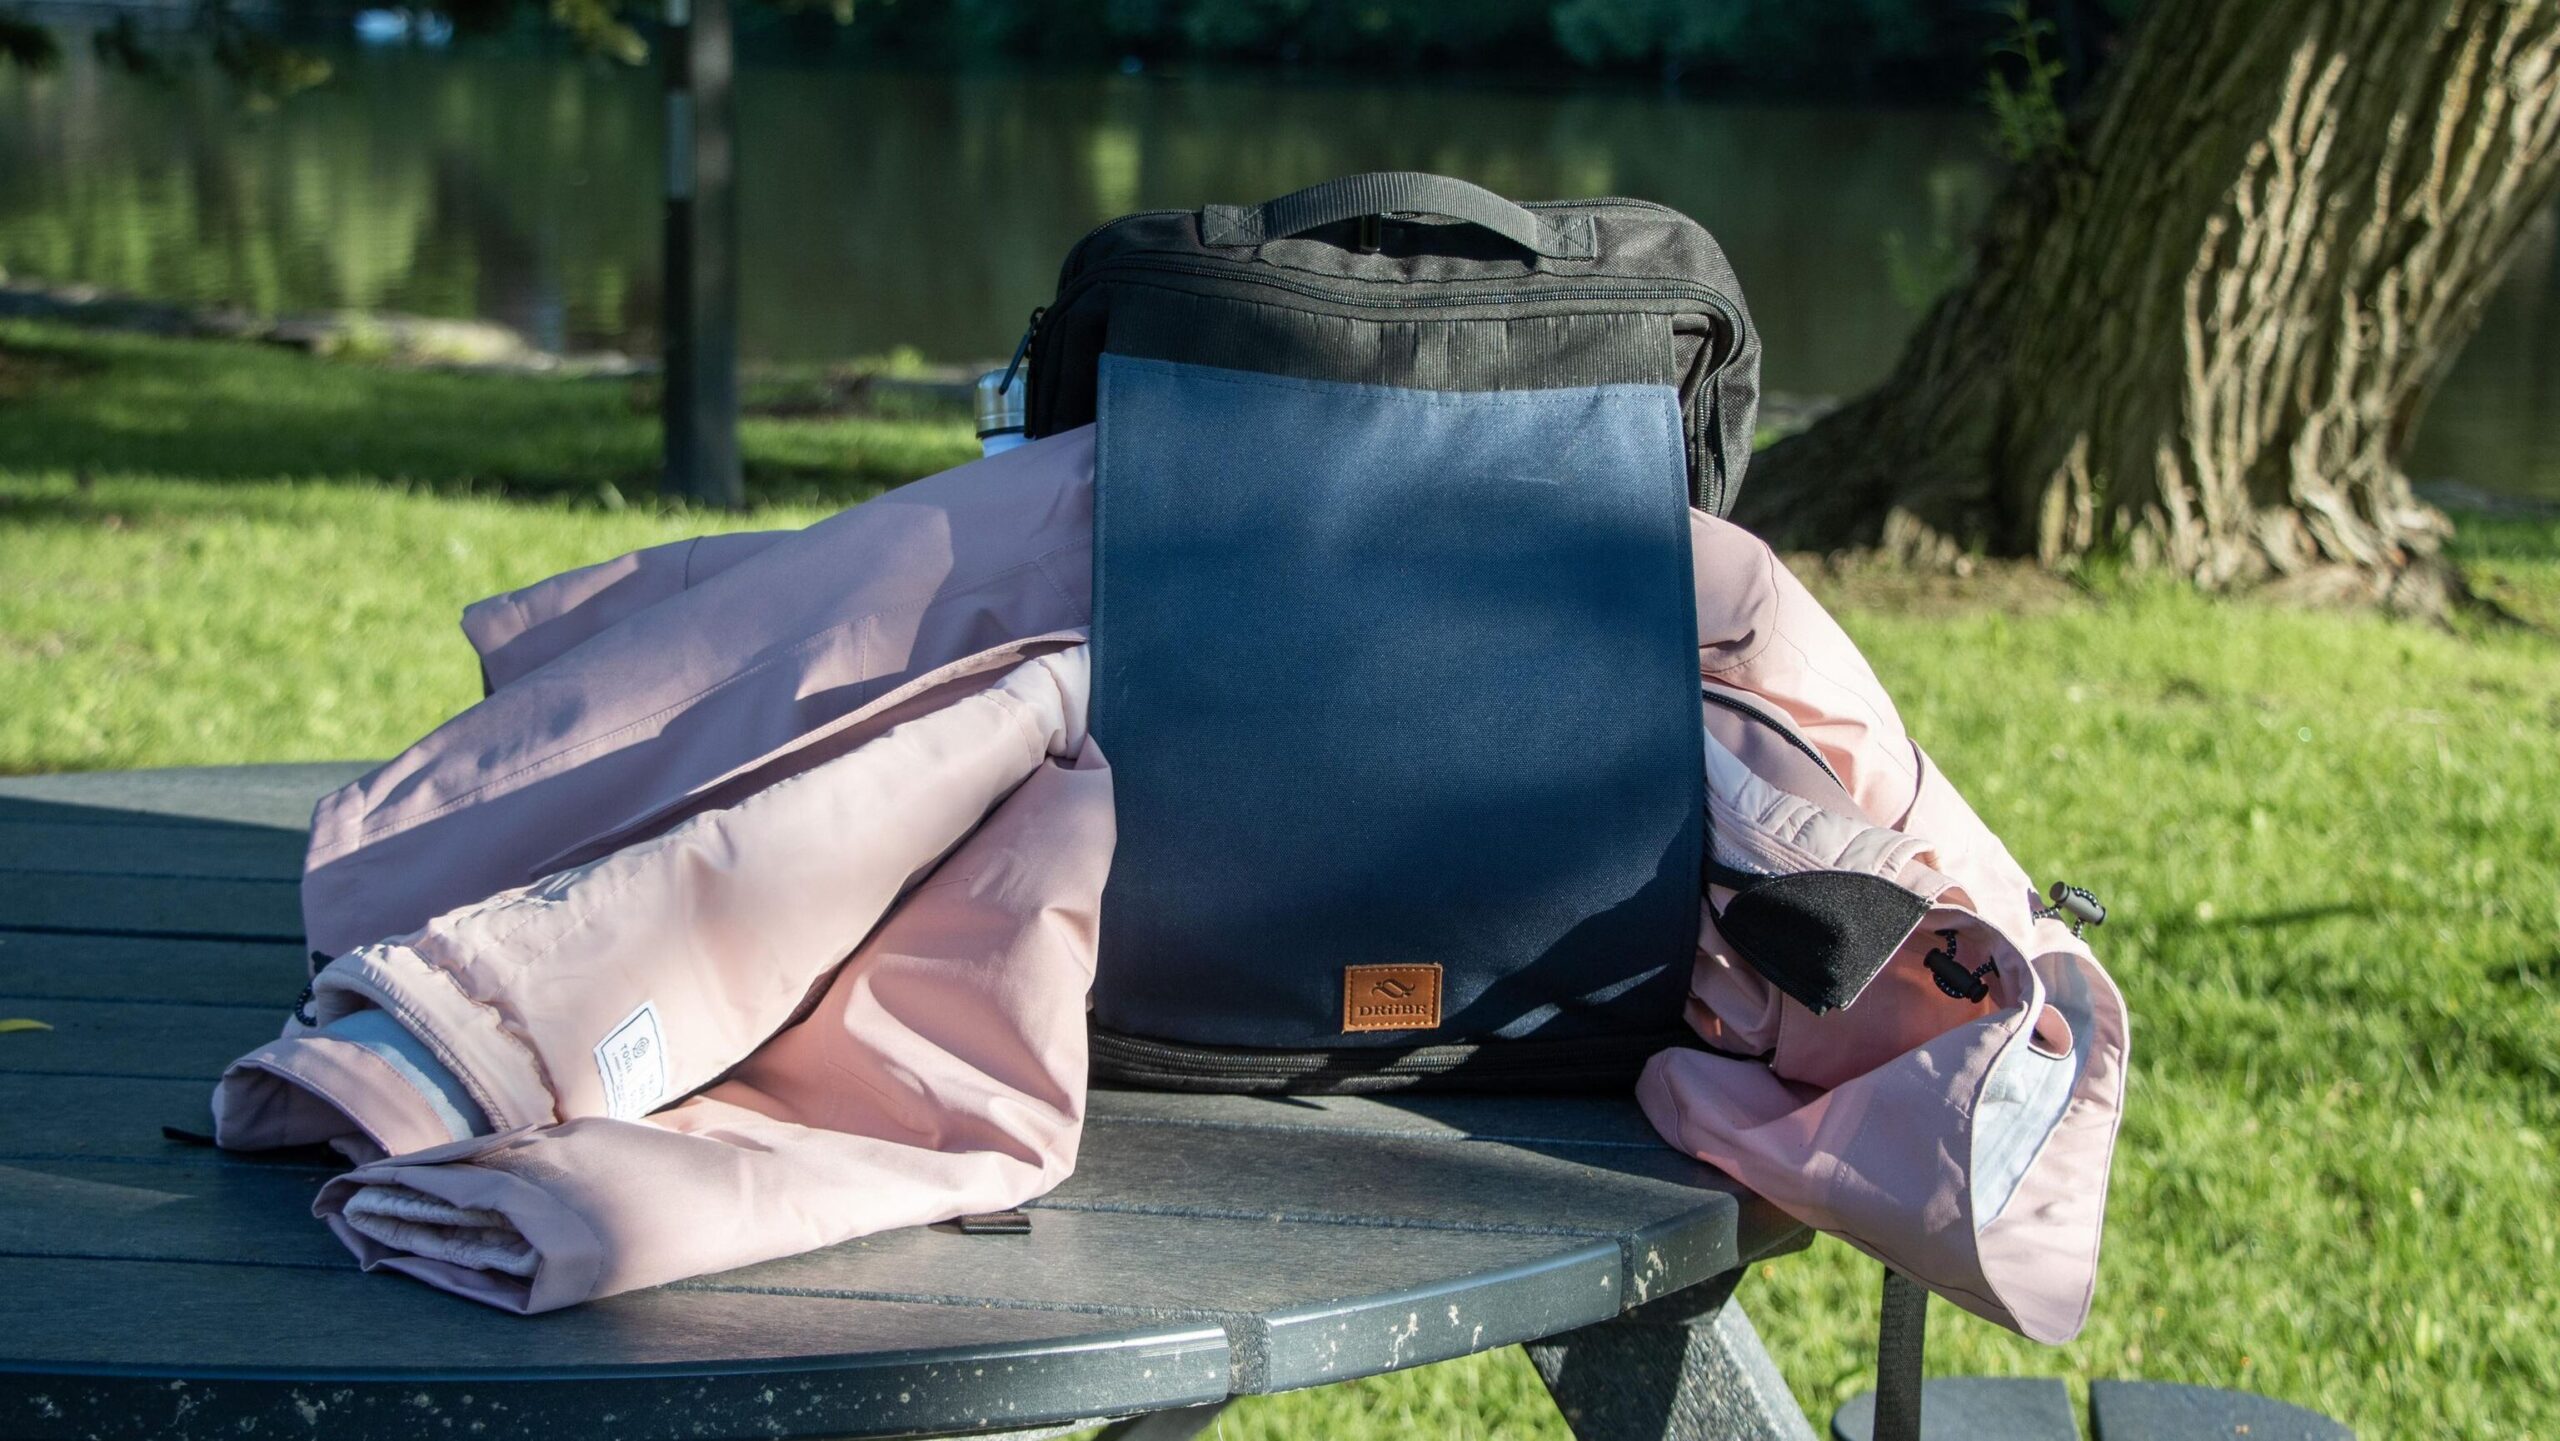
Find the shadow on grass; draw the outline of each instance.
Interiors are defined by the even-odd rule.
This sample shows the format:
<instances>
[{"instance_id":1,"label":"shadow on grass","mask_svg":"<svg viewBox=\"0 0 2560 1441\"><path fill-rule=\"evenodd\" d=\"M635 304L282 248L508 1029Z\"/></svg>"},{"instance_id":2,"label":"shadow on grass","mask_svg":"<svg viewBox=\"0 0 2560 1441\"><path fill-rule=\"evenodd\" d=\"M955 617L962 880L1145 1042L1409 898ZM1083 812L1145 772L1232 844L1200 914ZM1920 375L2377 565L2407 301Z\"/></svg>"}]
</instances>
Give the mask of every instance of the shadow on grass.
<instances>
[{"instance_id":1,"label":"shadow on grass","mask_svg":"<svg viewBox=\"0 0 2560 1441\"><path fill-rule=\"evenodd\" d=\"M661 469L654 385L629 381L409 370L321 359L255 344L106 335L51 326L0 324L0 348L16 381L0 393L0 473L153 476L203 482L292 481L390 483L433 492L552 502L617 502L653 496ZM750 416L741 432L751 501L848 503L970 458L975 452L966 423L955 414Z\"/></svg>"},{"instance_id":2,"label":"shadow on grass","mask_svg":"<svg viewBox=\"0 0 2560 1441\"><path fill-rule=\"evenodd\" d=\"M2203 918L2175 913L2153 919L2152 923L2163 939L2233 930L2244 931L2275 930L2339 919L2371 920L2378 912L2371 903L2329 902L2263 912Z\"/></svg>"}]
</instances>

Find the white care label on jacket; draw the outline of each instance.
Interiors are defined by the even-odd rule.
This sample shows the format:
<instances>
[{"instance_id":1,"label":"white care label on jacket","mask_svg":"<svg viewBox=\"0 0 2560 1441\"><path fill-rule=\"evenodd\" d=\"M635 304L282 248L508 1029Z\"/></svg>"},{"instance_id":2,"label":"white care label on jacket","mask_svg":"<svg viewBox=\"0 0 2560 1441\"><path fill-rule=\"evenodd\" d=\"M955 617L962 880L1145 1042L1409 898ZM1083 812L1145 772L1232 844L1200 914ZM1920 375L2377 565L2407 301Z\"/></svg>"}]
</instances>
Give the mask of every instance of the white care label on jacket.
<instances>
[{"instance_id":1,"label":"white care label on jacket","mask_svg":"<svg viewBox=\"0 0 2560 1441\"><path fill-rule=\"evenodd\" d=\"M604 1089L608 1114L615 1119L638 1119L656 1108L666 1095L668 1084L663 1039L653 1002L644 1002L595 1047L594 1055Z\"/></svg>"}]
</instances>

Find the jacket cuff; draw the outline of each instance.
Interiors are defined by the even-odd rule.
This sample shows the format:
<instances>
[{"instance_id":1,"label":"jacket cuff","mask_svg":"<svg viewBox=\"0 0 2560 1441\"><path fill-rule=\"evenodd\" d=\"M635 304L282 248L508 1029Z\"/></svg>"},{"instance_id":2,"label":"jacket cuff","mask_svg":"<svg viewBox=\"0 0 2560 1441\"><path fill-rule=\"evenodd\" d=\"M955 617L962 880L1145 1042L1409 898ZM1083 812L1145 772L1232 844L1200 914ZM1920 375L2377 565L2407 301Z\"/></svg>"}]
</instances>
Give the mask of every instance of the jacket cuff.
<instances>
[{"instance_id":1,"label":"jacket cuff","mask_svg":"<svg viewBox=\"0 0 2560 1441\"><path fill-rule=\"evenodd\" d=\"M232 1150L257 1150L326 1143L358 1162L421 1150L451 1141L451 1130L427 1098L377 1055L362 1046L316 1033L275 1040L230 1065L218 1083L212 1099L217 1144Z\"/></svg>"},{"instance_id":2,"label":"jacket cuff","mask_svg":"<svg viewBox=\"0 0 2560 1441\"><path fill-rule=\"evenodd\" d=\"M352 952L324 969L314 983L312 1011L325 1024L367 1004L383 1009L436 1056L456 1077L485 1114L493 1131L502 1132L557 1120L553 1091L537 1055L515 1032L497 1008L466 993L451 973L431 964L406 945L393 942Z\"/></svg>"},{"instance_id":3,"label":"jacket cuff","mask_svg":"<svg viewBox=\"0 0 2560 1441\"><path fill-rule=\"evenodd\" d=\"M522 1315L557 1310L593 1298L604 1267L604 1249L596 1233L574 1209L526 1177L471 1157L495 1161L522 1135L458 1142L438 1155L373 1162L326 1183L313 1203L313 1211L350 1250L365 1271L391 1270L476 1301ZM371 1186L399 1186L465 1210L494 1214L529 1247L535 1259L530 1277L465 1265L383 1242L355 1228L343 1214L354 1195Z\"/></svg>"}]
</instances>

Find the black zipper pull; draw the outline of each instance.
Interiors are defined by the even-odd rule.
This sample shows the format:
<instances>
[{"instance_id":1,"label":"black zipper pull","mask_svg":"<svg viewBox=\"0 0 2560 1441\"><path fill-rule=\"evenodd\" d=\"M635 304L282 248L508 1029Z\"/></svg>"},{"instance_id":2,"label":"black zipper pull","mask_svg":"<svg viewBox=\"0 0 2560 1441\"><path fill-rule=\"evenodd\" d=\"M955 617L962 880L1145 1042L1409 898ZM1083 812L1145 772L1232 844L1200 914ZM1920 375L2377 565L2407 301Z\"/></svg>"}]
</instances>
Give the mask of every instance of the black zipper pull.
<instances>
[{"instance_id":1,"label":"black zipper pull","mask_svg":"<svg viewBox=\"0 0 2560 1441\"><path fill-rule=\"evenodd\" d=\"M1039 305L1031 312L1023 333L1005 371L1001 388L1009 389L1017 373L1025 363L1047 308Z\"/></svg>"},{"instance_id":2,"label":"black zipper pull","mask_svg":"<svg viewBox=\"0 0 2560 1441\"><path fill-rule=\"evenodd\" d=\"M1047 308L1040 305L1032 310L1021 338L1005 370L999 392L1009 392L1017 375L1023 368L1028 358ZM1026 439L1033 437L1029 422L1033 413L1030 401L1031 378L1025 377L1024 434Z\"/></svg>"}]
</instances>

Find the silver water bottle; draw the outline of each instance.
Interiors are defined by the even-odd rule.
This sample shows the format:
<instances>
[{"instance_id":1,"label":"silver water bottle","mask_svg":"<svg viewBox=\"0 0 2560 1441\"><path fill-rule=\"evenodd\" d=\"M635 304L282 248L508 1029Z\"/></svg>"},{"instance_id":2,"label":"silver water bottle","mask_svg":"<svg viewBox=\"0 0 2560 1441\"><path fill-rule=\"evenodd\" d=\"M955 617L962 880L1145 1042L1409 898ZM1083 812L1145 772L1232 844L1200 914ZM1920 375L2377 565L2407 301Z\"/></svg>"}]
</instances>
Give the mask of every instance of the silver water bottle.
<instances>
[{"instance_id":1,"label":"silver water bottle","mask_svg":"<svg viewBox=\"0 0 2560 1441\"><path fill-rule=\"evenodd\" d=\"M978 377L972 390L976 432L985 455L992 456L1025 443L1026 406L1025 385L1020 366L988 371Z\"/></svg>"},{"instance_id":2,"label":"silver water bottle","mask_svg":"<svg viewBox=\"0 0 2560 1441\"><path fill-rule=\"evenodd\" d=\"M1036 311L1008 366L981 374L973 385L973 407L976 430L984 455L991 456L1024 444L1027 419L1027 357L1042 312Z\"/></svg>"}]
</instances>

